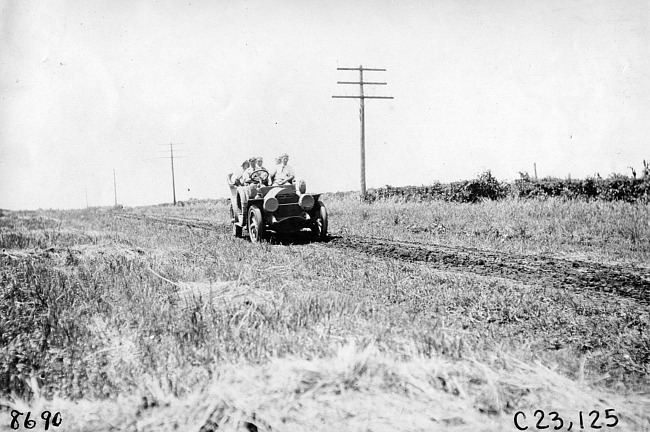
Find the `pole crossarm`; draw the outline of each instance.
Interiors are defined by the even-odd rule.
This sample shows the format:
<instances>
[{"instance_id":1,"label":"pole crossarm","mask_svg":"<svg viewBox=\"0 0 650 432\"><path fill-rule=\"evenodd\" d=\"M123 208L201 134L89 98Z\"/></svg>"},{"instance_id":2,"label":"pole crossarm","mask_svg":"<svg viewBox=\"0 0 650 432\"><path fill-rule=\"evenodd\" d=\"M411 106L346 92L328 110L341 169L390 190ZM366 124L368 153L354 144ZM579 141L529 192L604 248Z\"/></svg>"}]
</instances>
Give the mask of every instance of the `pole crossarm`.
<instances>
[{"instance_id":1,"label":"pole crossarm","mask_svg":"<svg viewBox=\"0 0 650 432\"><path fill-rule=\"evenodd\" d=\"M346 98L365 99L394 99L394 97L384 96L332 96L332 98Z\"/></svg>"},{"instance_id":2,"label":"pole crossarm","mask_svg":"<svg viewBox=\"0 0 650 432\"><path fill-rule=\"evenodd\" d=\"M387 83L383 82L340 82L340 81L336 83L339 84L344 84L367 85L387 85Z\"/></svg>"},{"instance_id":3,"label":"pole crossarm","mask_svg":"<svg viewBox=\"0 0 650 432\"><path fill-rule=\"evenodd\" d=\"M369 71L386 71L386 69L382 69L370 68L356 67L358 68L337 68L337 70L344 70Z\"/></svg>"}]
</instances>

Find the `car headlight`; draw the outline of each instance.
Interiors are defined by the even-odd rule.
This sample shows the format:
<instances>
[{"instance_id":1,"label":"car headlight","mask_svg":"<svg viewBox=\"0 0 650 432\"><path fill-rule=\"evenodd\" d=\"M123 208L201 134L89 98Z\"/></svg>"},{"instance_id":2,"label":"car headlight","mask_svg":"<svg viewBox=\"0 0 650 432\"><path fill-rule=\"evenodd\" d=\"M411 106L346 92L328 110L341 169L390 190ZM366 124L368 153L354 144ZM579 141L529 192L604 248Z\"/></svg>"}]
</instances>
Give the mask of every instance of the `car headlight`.
<instances>
[{"instance_id":1,"label":"car headlight","mask_svg":"<svg viewBox=\"0 0 650 432\"><path fill-rule=\"evenodd\" d=\"M313 196L312 195L304 194L306 195L301 195L299 198L299 204L303 209L308 211L312 209L314 207L315 201Z\"/></svg>"},{"instance_id":2,"label":"car headlight","mask_svg":"<svg viewBox=\"0 0 650 432\"><path fill-rule=\"evenodd\" d=\"M279 202L277 198L273 197L267 197L264 201L263 207L265 211L269 212L273 212L277 210L279 206Z\"/></svg>"},{"instance_id":3,"label":"car headlight","mask_svg":"<svg viewBox=\"0 0 650 432\"><path fill-rule=\"evenodd\" d=\"M304 180L300 180L298 183L298 187L297 188L300 194L305 194L306 192L306 183Z\"/></svg>"}]
</instances>

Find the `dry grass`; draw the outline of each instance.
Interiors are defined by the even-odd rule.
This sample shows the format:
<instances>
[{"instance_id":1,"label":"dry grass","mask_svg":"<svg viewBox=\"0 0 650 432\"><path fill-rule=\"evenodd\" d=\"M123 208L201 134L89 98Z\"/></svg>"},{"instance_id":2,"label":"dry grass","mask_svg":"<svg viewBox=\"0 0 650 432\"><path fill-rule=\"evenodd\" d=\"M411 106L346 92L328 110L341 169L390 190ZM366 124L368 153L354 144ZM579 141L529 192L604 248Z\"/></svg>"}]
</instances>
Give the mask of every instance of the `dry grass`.
<instances>
[{"instance_id":1,"label":"dry grass","mask_svg":"<svg viewBox=\"0 0 650 432\"><path fill-rule=\"evenodd\" d=\"M646 396L650 388L650 315L647 308L627 300L616 301L581 293L467 274L443 272L427 265L373 257L320 245L257 245L213 231L116 218L112 210L5 214L0 220L0 365L0 381L5 398L14 392L13 403L64 411L68 430L167 430L176 422L185 430L198 430L210 410L223 404L231 419L254 411L278 430L509 430L515 410L560 410L574 416L581 410L612 408L625 417L626 430L643 430L649 420ZM640 265L648 252L647 208L554 201L483 203L474 206L383 203L362 207L346 199L328 202L333 231L533 253L580 254L597 261L627 261ZM210 202L176 208L165 206L134 209L130 212L208 219L217 224L228 222L227 204ZM469 229L502 231L523 223L529 236L467 235ZM593 245L570 239L569 232L596 239ZM427 223L442 225L444 229L415 232Z\"/></svg>"},{"instance_id":2,"label":"dry grass","mask_svg":"<svg viewBox=\"0 0 650 432\"><path fill-rule=\"evenodd\" d=\"M338 229L347 233L411 241L420 241L511 252L537 254L541 253L580 258L601 262L627 262L648 267L650 260L650 205L640 203L572 201L558 198L551 198L543 200L518 200L488 201L478 204L445 203L437 201L422 203L383 201L371 204L361 204L353 198L328 201L333 222Z\"/></svg>"},{"instance_id":3,"label":"dry grass","mask_svg":"<svg viewBox=\"0 0 650 432\"><path fill-rule=\"evenodd\" d=\"M556 411L567 421L572 420L577 425L578 413L619 407L616 412L623 431L647 430L650 426L646 413L650 410L650 398L631 398L593 389L564 377L540 364L527 364L501 353L495 353L492 365L469 359L451 361L438 357L422 358L413 350L401 353L398 359L383 353L372 344L362 348L350 343L340 347L334 357L309 360L297 358L274 359L263 365L222 365L213 378L179 398L157 376L143 376L136 392L113 400L97 401L36 398L30 405L19 401L4 401L22 411L61 410L67 431L171 431L176 430L197 431L208 422L211 412L222 412L220 430L235 430L239 420L252 422L264 431L266 425L277 431L329 431L334 430L373 431L500 431L513 429L513 413L522 410L532 417L532 412L542 406L547 412Z\"/></svg>"}]
</instances>

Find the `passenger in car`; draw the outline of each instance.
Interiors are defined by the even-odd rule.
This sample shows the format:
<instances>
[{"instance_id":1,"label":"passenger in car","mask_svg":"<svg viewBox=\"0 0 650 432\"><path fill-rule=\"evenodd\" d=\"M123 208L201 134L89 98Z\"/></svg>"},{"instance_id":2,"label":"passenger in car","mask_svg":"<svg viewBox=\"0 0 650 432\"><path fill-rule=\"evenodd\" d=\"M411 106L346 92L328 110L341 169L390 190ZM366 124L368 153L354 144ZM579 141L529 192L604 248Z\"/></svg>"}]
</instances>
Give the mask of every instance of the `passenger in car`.
<instances>
[{"instance_id":1,"label":"passenger in car","mask_svg":"<svg viewBox=\"0 0 650 432\"><path fill-rule=\"evenodd\" d=\"M252 173L258 170L263 170L268 171L263 165L263 157L254 157L250 159L249 158L250 166L245 172L244 177L244 183L247 184L255 183L258 181L250 176ZM263 184L270 185L270 175L263 179Z\"/></svg>"},{"instance_id":2,"label":"passenger in car","mask_svg":"<svg viewBox=\"0 0 650 432\"><path fill-rule=\"evenodd\" d=\"M292 167L288 165L289 156L286 152L280 156L281 160L281 164L277 168L277 170L273 184L276 185L293 184L295 177L295 172Z\"/></svg>"},{"instance_id":3,"label":"passenger in car","mask_svg":"<svg viewBox=\"0 0 650 432\"><path fill-rule=\"evenodd\" d=\"M276 176L281 165L281 156L279 156L275 158L275 165L270 172L270 176L272 184L274 183L275 179Z\"/></svg>"},{"instance_id":4,"label":"passenger in car","mask_svg":"<svg viewBox=\"0 0 650 432\"><path fill-rule=\"evenodd\" d=\"M256 169L263 169L267 171L268 173L268 171L263 165L263 158L261 157L257 157L256 160Z\"/></svg>"},{"instance_id":5,"label":"passenger in car","mask_svg":"<svg viewBox=\"0 0 650 432\"><path fill-rule=\"evenodd\" d=\"M268 174L266 178L264 179L263 183L269 186L272 184L270 171L264 167L263 162L263 158L261 157L257 157L256 162L256 169L259 170L263 170L267 172Z\"/></svg>"},{"instance_id":6,"label":"passenger in car","mask_svg":"<svg viewBox=\"0 0 650 432\"><path fill-rule=\"evenodd\" d=\"M249 167L242 173L243 184L246 185L254 182L251 178L250 176L255 169L256 165L256 159L257 158L253 157L248 160L249 164Z\"/></svg>"},{"instance_id":7,"label":"passenger in car","mask_svg":"<svg viewBox=\"0 0 650 432\"><path fill-rule=\"evenodd\" d=\"M241 165L241 167L233 172L228 174L228 182L236 186L242 186L244 183L244 174L250 166L250 162L246 159Z\"/></svg>"}]
</instances>

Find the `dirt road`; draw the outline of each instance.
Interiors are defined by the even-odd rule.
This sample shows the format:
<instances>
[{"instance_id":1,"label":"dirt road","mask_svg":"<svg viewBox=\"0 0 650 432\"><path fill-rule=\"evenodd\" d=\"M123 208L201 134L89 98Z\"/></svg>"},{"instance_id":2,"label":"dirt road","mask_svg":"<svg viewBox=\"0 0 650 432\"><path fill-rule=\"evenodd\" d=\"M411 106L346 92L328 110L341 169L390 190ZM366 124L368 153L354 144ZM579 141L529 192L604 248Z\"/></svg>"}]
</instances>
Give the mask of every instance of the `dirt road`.
<instances>
[{"instance_id":1,"label":"dirt road","mask_svg":"<svg viewBox=\"0 0 650 432\"><path fill-rule=\"evenodd\" d=\"M590 289L605 292L611 292L624 297L631 298L650 306L650 272L646 269L632 266L606 265L577 260L569 260L545 256L525 255L481 250L465 247L454 247L347 235L340 237L334 237L327 245L334 247L351 249L382 257L394 258L411 262L425 262L437 268L451 271L460 270L480 275L501 277L528 283L546 283L556 287L563 287L575 289Z\"/></svg>"},{"instance_id":2,"label":"dirt road","mask_svg":"<svg viewBox=\"0 0 650 432\"><path fill-rule=\"evenodd\" d=\"M481 250L467 247L408 242L352 235L333 235L326 242L326 247L349 249L377 256L402 260L409 262L423 262L441 270L458 271L480 275L505 278L526 283L544 283L554 287L578 290L587 289L633 299L646 305L650 305L650 272L645 268L621 265L608 265L578 260L571 260L545 256L515 254L502 252ZM230 234L230 226L199 219L135 214L121 214L120 217L212 230L224 234Z\"/></svg>"}]
</instances>

